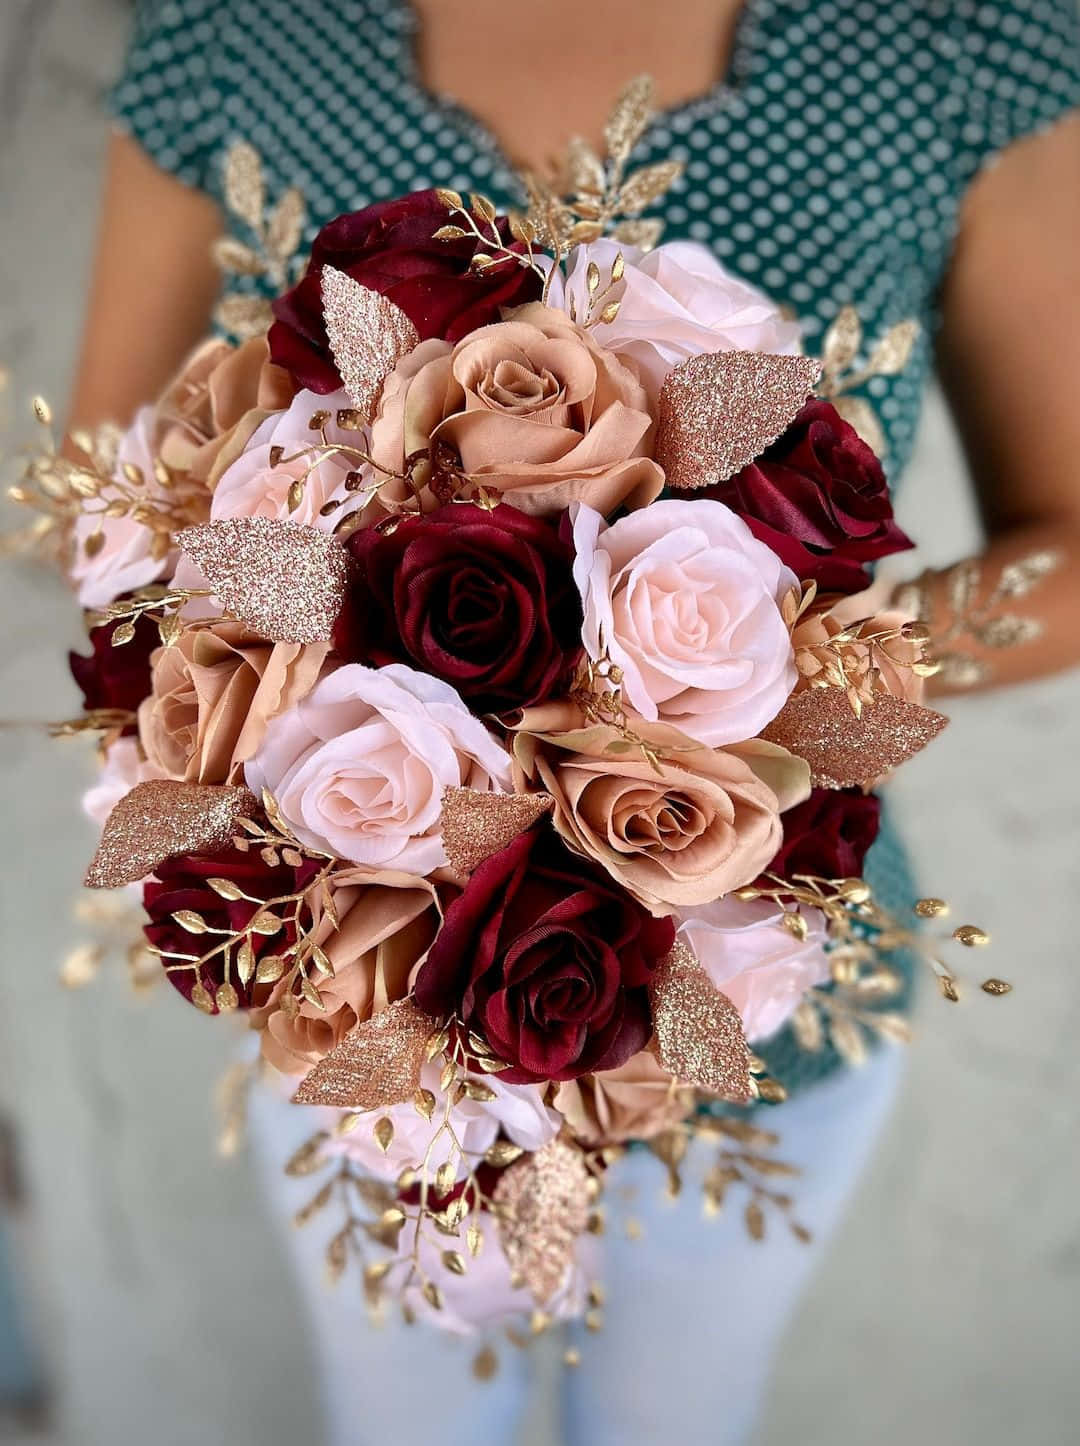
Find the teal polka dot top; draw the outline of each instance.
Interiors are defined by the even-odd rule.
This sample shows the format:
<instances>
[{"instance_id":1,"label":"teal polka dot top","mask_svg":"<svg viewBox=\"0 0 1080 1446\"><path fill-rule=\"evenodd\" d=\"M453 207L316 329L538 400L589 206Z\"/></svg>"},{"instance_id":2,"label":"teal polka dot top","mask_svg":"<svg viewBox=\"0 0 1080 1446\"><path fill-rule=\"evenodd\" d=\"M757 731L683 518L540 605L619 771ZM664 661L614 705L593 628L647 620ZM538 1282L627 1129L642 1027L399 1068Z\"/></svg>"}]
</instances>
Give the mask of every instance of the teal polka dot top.
<instances>
[{"instance_id":1,"label":"teal polka dot top","mask_svg":"<svg viewBox=\"0 0 1080 1446\"><path fill-rule=\"evenodd\" d=\"M855 304L870 339L904 318L924 324L915 353L901 376L872 379L867 392L884 428L894 482L910 451L932 355L937 301L966 187L1000 150L1080 105L1080 24L1076 0L745 0L726 76L700 98L662 113L638 149L640 163L677 157L686 162L685 176L661 206L668 238L694 238L802 319L811 353L843 304ZM481 190L503 205L521 199L514 173L492 135L463 109L424 88L415 61L416 18L407 0L143 0L125 69L110 98L112 115L164 169L222 202L222 158L233 141L246 139L260 151L272 195L297 185L308 201L310 241L327 220L380 199L435 185ZM887 824L867 860L867 875L885 905L902 912L916 895L900 841ZM833 1070L839 1061L830 1048L808 1055L785 1030L764 1050L771 1072L793 1090Z\"/></svg>"},{"instance_id":2,"label":"teal polka dot top","mask_svg":"<svg viewBox=\"0 0 1080 1446\"><path fill-rule=\"evenodd\" d=\"M746 0L726 76L702 97L662 114L640 148L641 162L676 156L686 161L686 177L661 208L669 237L693 237L804 320L809 351L844 303L855 303L870 337L908 316L924 322L924 337L904 374L868 386L889 440L889 466L894 475L907 459L932 354L936 294L946 268L965 188L996 152L1080 104L1080 28L1076 0L788 0ZM518 199L516 178L493 137L465 111L425 90L415 63L415 15L405 0L151 0L140 5L126 68L110 99L113 115L166 171L220 199L222 155L232 141L246 138L261 152L272 187L299 186L308 202L311 234L332 217L376 200L437 184L485 191L504 204Z\"/></svg>"}]
</instances>

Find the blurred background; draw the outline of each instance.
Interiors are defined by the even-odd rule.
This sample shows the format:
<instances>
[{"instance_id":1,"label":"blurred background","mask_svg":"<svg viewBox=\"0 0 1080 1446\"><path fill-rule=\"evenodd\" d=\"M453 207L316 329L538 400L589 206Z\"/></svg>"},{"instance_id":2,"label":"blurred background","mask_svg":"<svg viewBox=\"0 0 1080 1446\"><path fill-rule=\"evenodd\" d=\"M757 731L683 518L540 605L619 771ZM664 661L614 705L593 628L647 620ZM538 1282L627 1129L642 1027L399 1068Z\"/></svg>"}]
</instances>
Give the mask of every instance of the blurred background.
<instances>
[{"instance_id":1,"label":"blurred background","mask_svg":"<svg viewBox=\"0 0 1080 1446\"><path fill-rule=\"evenodd\" d=\"M758 1446L896 1446L915 1441L987 1446L1058 1446L1080 1436L1080 1234L1078 904L1080 897L1080 675L951 706L955 725L895 783L892 798L914 851L923 889L952 900L957 924L970 917L995 935L987 970L1015 982L1012 997L950 1006L923 989L905 1091L841 1233L791 1327ZM74 1446L282 1445L320 1440L317 1400L292 1286L245 1158L218 1160L211 1098L231 1047L225 1032L165 993L134 996L121 963L77 995L59 987L58 963L87 931L57 899L72 899L93 840L74 803L90 772L89 746L4 722L0 752L0 1001L0 1440ZM104 136L100 94L118 68L131 12L124 0L4 0L0 12L0 361L9 370L7 451L29 436L28 397L41 391L63 412L88 272ZM18 559L0 565L0 717L27 722L67 717L77 709L62 650L81 641L78 614L57 576ZM978 536L961 462L939 399L932 397L898 508L901 524L923 544L911 570L963 556ZM542 1370L528 1446L556 1446L550 1400L554 1360Z\"/></svg>"}]
</instances>

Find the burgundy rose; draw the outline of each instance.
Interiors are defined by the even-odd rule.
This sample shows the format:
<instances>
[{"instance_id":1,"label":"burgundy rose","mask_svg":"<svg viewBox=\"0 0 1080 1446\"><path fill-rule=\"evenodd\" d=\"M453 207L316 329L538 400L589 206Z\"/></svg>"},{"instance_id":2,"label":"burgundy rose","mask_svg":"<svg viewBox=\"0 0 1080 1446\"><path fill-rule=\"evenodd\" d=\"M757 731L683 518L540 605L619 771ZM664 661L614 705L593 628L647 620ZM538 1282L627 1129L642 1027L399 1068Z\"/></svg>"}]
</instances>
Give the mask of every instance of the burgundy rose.
<instances>
[{"instance_id":1,"label":"burgundy rose","mask_svg":"<svg viewBox=\"0 0 1080 1446\"><path fill-rule=\"evenodd\" d=\"M243 852L232 846L218 853L178 855L157 865L156 875L143 886L143 903L151 921L143 927L146 938L156 948L168 954L201 956L224 939L219 930L242 931L261 907L250 899L226 900L208 884L211 878L228 880L254 899L266 901L302 890L318 872L318 862L306 859L296 868L284 863L268 865L257 848ZM295 942L295 929L290 923L272 936L253 932L250 937L255 957L282 953ZM226 978L225 953L218 953L198 970L197 977L212 999ZM189 1002L196 983L196 970L170 968L178 960L163 959L170 982ZM242 985L235 964L236 947L230 946L228 980L237 991L240 1009L252 1007L255 984ZM190 911L200 916L209 928L207 933L193 933L182 926L174 917L178 911ZM257 986L265 995L269 986Z\"/></svg>"},{"instance_id":2,"label":"burgundy rose","mask_svg":"<svg viewBox=\"0 0 1080 1446\"><path fill-rule=\"evenodd\" d=\"M855 788L842 790L814 788L807 800L781 814L784 842L767 870L789 880L800 874L834 879L860 877L865 855L877 836L880 822L880 799Z\"/></svg>"},{"instance_id":3,"label":"burgundy rose","mask_svg":"<svg viewBox=\"0 0 1080 1446\"><path fill-rule=\"evenodd\" d=\"M112 646L112 637L121 620L101 624L91 629L89 635L92 652L88 657L72 651L68 656L70 672L83 695L85 709L89 711L117 709L134 713L151 691L150 655L161 643L154 618L144 614L136 620L134 637L126 644ZM134 719L123 730L123 735L133 735L138 729Z\"/></svg>"},{"instance_id":4,"label":"burgundy rose","mask_svg":"<svg viewBox=\"0 0 1080 1446\"><path fill-rule=\"evenodd\" d=\"M502 713L542 701L568 684L581 651L582 608L572 574L574 556L566 513L560 526L503 504L490 511L472 504L450 504L422 517L408 517L389 532L367 529L353 533L347 544L358 563L356 579L334 632L335 648L348 659L376 666L403 661L451 684L477 713Z\"/></svg>"},{"instance_id":5,"label":"burgundy rose","mask_svg":"<svg viewBox=\"0 0 1080 1446\"><path fill-rule=\"evenodd\" d=\"M829 402L812 400L805 405L786 432L756 461L727 481L701 494L724 502L744 519L756 537L767 544L803 581L816 580L822 592L855 593L869 585L870 578L863 565L914 546L894 520L886 479L878 458Z\"/></svg>"},{"instance_id":6,"label":"burgundy rose","mask_svg":"<svg viewBox=\"0 0 1080 1446\"><path fill-rule=\"evenodd\" d=\"M471 269L473 257L491 254L469 235L456 240L435 240L435 233L454 220L433 189L377 204L339 217L323 228L315 239L307 272L299 283L272 304L275 320L269 331L271 361L289 371L298 384L320 393L329 393L341 385L322 319L321 269L328 264L390 299L412 320L422 340L437 337L454 342L478 327L500 319L502 309L518 306L540 297L542 283L534 270L507 260L478 272ZM506 219L497 222L502 242L515 250L524 249L511 239Z\"/></svg>"},{"instance_id":7,"label":"burgundy rose","mask_svg":"<svg viewBox=\"0 0 1080 1446\"><path fill-rule=\"evenodd\" d=\"M499 1078L512 1082L571 1079L591 1071L617 1068L645 1045L652 1031L647 988L651 972L672 948L674 921L652 917L596 865L570 853L546 823L519 835L508 846L479 865L463 892L448 906L442 927L417 975L414 991L418 1005L439 1018L452 1013L485 1038L496 1054L511 1065Z\"/></svg>"}]
</instances>

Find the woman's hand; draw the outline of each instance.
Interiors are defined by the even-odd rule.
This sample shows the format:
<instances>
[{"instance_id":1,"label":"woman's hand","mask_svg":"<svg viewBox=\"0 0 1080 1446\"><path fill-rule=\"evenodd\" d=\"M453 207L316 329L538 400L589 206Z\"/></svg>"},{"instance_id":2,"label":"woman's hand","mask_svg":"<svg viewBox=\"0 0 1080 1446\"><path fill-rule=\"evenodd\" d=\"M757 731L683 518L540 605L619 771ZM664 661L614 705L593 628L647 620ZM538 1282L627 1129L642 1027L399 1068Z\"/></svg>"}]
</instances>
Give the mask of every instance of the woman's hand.
<instances>
[{"instance_id":1,"label":"woman's hand","mask_svg":"<svg viewBox=\"0 0 1080 1446\"><path fill-rule=\"evenodd\" d=\"M930 605L934 633L959 629L946 648L969 655L984 671L976 686L1019 682L1080 664L1080 117L1069 117L1048 133L1015 144L971 188L943 298L944 322L939 347L940 374L968 457L989 539L987 549L968 574L970 604L958 615L953 603L965 589L949 583L949 573L929 573L921 581ZM989 613L1031 619L1039 634L1013 646L989 647L978 640L987 603L1009 565L1036 556L1056 562L1026 595L1003 598ZM937 692L949 690L948 677L936 683ZM968 630L963 618L974 618L977 632Z\"/></svg>"}]
</instances>

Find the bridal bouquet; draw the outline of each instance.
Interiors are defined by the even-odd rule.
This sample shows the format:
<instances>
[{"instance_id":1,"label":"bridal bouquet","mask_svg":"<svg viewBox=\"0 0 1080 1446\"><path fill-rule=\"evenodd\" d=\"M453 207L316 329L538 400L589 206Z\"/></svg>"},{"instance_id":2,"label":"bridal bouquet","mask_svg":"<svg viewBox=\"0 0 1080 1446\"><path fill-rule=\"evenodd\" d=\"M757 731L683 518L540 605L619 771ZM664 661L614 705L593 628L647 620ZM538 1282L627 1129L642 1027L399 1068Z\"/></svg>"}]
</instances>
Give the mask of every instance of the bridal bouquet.
<instances>
[{"instance_id":1,"label":"bridal bouquet","mask_svg":"<svg viewBox=\"0 0 1080 1446\"><path fill-rule=\"evenodd\" d=\"M529 215L504 220L484 196L427 191L341 217L319 232L304 275L274 303L268 330L250 294L225 303L246 341L209 341L127 432L74 437L80 460L44 459L22 492L63 520L68 572L90 622L90 654L70 659L87 711L66 729L100 734L102 770L85 803L103 829L87 885L139 891L149 949L178 995L206 1015L242 1014L313 1133L289 1169L325 1176L302 1219L347 1207L326 1254L334 1274L358 1261L367 1293L462 1331L537 1313L545 1320L599 1309L588 1244L604 1222L604 1174L629 1142L648 1142L676 1181L688 1139L707 1134L718 1152L705 1186L709 1206L740 1187L752 1235L791 1203L769 1180L783 1169L746 1107L785 1098L758 1048L791 1020L805 1046L858 1055L865 1031L902 1035L887 950L903 936L859 875L879 819L873 784L928 743L945 720L923 704L926 628L864 597L874 561L911 545L895 522L865 407L843 387L901 365L911 331L897 327L858 370L859 324L846 312L831 331L822 360L801 354L799 327L694 243L659 244L642 212L678 168L625 169L639 127L626 101L604 164L579 147L569 193L534 184ZM264 248L226 242L227 260L249 274L301 219L291 195L263 222L257 159L243 147L232 156L232 200Z\"/></svg>"}]
</instances>

